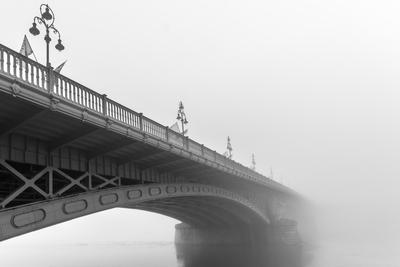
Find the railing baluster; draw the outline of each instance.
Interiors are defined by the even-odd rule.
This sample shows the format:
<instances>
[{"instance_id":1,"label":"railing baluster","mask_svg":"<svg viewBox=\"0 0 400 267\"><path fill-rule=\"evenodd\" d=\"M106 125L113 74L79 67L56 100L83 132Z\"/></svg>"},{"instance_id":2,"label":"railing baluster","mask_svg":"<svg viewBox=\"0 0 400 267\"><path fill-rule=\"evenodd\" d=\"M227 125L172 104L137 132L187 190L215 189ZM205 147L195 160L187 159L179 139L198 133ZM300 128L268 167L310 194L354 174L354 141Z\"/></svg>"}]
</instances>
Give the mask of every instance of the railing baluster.
<instances>
[{"instance_id":1,"label":"railing baluster","mask_svg":"<svg viewBox=\"0 0 400 267\"><path fill-rule=\"evenodd\" d=\"M19 78L23 80L23 65L24 63L20 57L16 56L15 57L15 66L18 62L19 66L18 68L19 72Z\"/></svg>"},{"instance_id":2,"label":"railing baluster","mask_svg":"<svg viewBox=\"0 0 400 267\"><path fill-rule=\"evenodd\" d=\"M16 76L17 76L17 72L16 59L15 55L12 55L13 63L13 75Z\"/></svg>"},{"instance_id":3,"label":"railing baluster","mask_svg":"<svg viewBox=\"0 0 400 267\"><path fill-rule=\"evenodd\" d=\"M67 80L63 79L62 78L64 86L63 89L62 97L68 99L68 86L69 84Z\"/></svg>"},{"instance_id":4,"label":"railing baluster","mask_svg":"<svg viewBox=\"0 0 400 267\"><path fill-rule=\"evenodd\" d=\"M94 104L94 96L91 92L90 95L90 101L91 105L90 103L91 107L89 108L94 109L95 109Z\"/></svg>"},{"instance_id":5,"label":"railing baluster","mask_svg":"<svg viewBox=\"0 0 400 267\"><path fill-rule=\"evenodd\" d=\"M10 61L10 53L7 53L7 73L10 74L11 74L10 65L11 64Z\"/></svg>"},{"instance_id":6,"label":"railing baluster","mask_svg":"<svg viewBox=\"0 0 400 267\"><path fill-rule=\"evenodd\" d=\"M39 70L41 71L41 78L42 86L41 86L44 90L45 88L45 71L43 69Z\"/></svg>"},{"instance_id":7,"label":"railing baluster","mask_svg":"<svg viewBox=\"0 0 400 267\"><path fill-rule=\"evenodd\" d=\"M141 127L139 127L142 132L143 130L143 113L139 113L139 126Z\"/></svg>"},{"instance_id":8,"label":"railing baluster","mask_svg":"<svg viewBox=\"0 0 400 267\"><path fill-rule=\"evenodd\" d=\"M68 82L68 99L72 101L72 84Z\"/></svg>"},{"instance_id":9,"label":"railing baluster","mask_svg":"<svg viewBox=\"0 0 400 267\"><path fill-rule=\"evenodd\" d=\"M65 98L71 100L71 93L70 89L71 85L69 82L69 81L66 80L65 83Z\"/></svg>"},{"instance_id":10,"label":"railing baluster","mask_svg":"<svg viewBox=\"0 0 400 267\"><path fill-rule=\"evenodd\" d=\"M74 85L72 85L73 101L76 102L77 102L77 93L76 90L77 92L77 87Z\"/></svg>"},{"instance_id":11,"label":"railing baluster","mask_svg":"<svg viewBox=\"0 0 400 267\"><path fill-rule=\"evenodd\" d=\"M79 85L78 90L79 104L84 105L83 96L83 92L80 86Z\"/></svg>"},{"instance_id":12,"label":"railing baluster","mask_svg":"<svg viewBox=\"0 0 400 267\"><path fill-rule=\"evenodd\" d=\"M0 48L0 71L4 71L4 52L2 48Z\"/></svg>"},{"instance_id":13,"label":"railing baluster","mask_svg":"<svg viewBox=\"0 0 400 267\"><path fill-rule=\"evenodd\" d=\"M58 91L60 86L60 83L62 83L62 80L57 77L55 77L54 82L54 89L53 89L56 93L56 95Z\"/></svg>"},{"instance_id":14,"label":"railing baluster","mask_svg":"<svg viewBox=\"0 0 400 267\"><path fill-rule=\"evenodd\" d=\"M95 103L95 110L98 111L99 111L98 106L98 99L97 95L94 99Z\"/></svg>"},{"instance_id":15,"label":"railing baluster","mask_svg":"<svg viewBox=\"0 0 400 267\"><path fill-rule=\"evenodd\" d=\"M62 79L60 81L60 87L58 92L58 90L57 88L56 94L61 95L59 96L63 96L64 88L65 81Z\"/></svg>"},{"instance_id":16,"label":"railing baluster","mask_svg":"<svg viewBox=\"0 0 400 267\"><path fill-rule=\"evenodd\" d=\"M28 83L29 81L29 70L30 64L27 62L25 62L25 68L26 66L25 73L25 79Z\"/></svg>"},{"instance_id":17,"label":"railing baluster","mask_svg":"<svg viewBox=\"0 0 400 267\"><path fill-rule=\"evenodd\" d=\"M85 107L89 107L88 106L87 100L88 101L87 97L87 93L88 92L84 91L84 103Z\"/></svg>"},{"instance_id":18,"label":"railing baluster","mask_svg":"<svg viewBox=\"0 0 400 267\"><path fill-rule=\"evenodd\" d=\"M34 84L35 82L34 75L34 71L35 67L32 63L31 66L31 70L30 74L31 78L31 83Z\"/></svg>"},{"instance_id":19,"label":"railing baluster","mask_svg":"<svg viewBox=\"0 0 400 267\"><path fill-rule=\"evenodd\" d=\"M76 103L81 104L81 94L80 87L78 86L76 86L76 97L77 95Z\"/></svg>"},{"instance_id":20,"label":"railing baluster","mask_svg":"<svg viewBox=\"0 0 400 267\"><path fill-rule=\"evenodd\" d=\"M108 95L104 94L102 96L102 103L103 115L106 116L107 116L107 96Z\"/></svg>"},{"instance_id":21,"label":"railing baluster","mask_svg":"<svg viewBox=\"0 0 400 267\"><path fill-rule=\"evenodd\" d=\"M40 76L39 72L39 68L37 65L35 68L36 72L35 70L36 81L36 85L40 88L40 79L39 75Z\"/></svg>"},{"instance_id":22,"label":"railing baluster","mask_svg":"<svg viewBox=\"0 0 400 267\"><path fill-rule=\"evenodd\" d=\"M61 79L63 80L63 89L61 95L62 98L67 98L68 84L68 83L65 79Z\"/></svg>"},{"instance_id":23,"label":"railing baluster","mask_svg":"<svg viewBox=\"0 0 400 267\"><path fill-rule=\"evenodd\" d=\"M70 83L66 80L64 80L65 85L64 92L65 90L65 94L64 98L69 99L70 99L69 96L70 93L69 92Z\"/></svg>"}]
</instances>

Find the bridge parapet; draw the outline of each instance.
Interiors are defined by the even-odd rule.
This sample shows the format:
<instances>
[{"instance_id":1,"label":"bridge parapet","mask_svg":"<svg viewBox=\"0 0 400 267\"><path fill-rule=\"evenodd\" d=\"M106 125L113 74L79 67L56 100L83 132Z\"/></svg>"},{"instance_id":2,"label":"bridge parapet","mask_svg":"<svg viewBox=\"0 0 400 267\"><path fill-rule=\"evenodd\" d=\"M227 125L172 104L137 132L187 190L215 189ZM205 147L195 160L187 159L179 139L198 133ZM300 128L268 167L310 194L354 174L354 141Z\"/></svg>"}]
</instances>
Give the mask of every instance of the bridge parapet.
<instances>
[{"instance_id":1,"label":"bridge parapet","mask_svg":"<svg viewBox=\"0 0 400 267\"><path fill-rule=\"evenodd\" d=\"M290 219L297 216L299 195L290 189L163 125L110 99L106 95L98 93L0 44L0 240L5 239L71 219L114 207L121 207L147 210L173 217L196 228L190 233L199 233L204 238L228 226L232 227L229 235L239 229L246 231L260 225L262 229L253 233L264 232L265 224L272 225L282 218ZM214 229L205 233L202 227Z\"/></svg>"},{"instance_id":2,"label":"bridge parapet","mask_svg":"<svg viewBox=\"0 0 400 267\"><path fill-rule=\"evenodd\" d=\"M100 125L127 136L133 135L151 138L157 146L174 147L182 151L190 158L196 157L206 164L227 173L283 191L294 193L292 190L224 156L209 148L146 117L141 113L136 112L110 99L105 95L96 92L20 54L5 46L0 44L0 87L1 91L20 97L43 106L48 106L52 109L71 114L75 112L80 119L87 120L91 118Z\"/></svg>"}]
</instances>

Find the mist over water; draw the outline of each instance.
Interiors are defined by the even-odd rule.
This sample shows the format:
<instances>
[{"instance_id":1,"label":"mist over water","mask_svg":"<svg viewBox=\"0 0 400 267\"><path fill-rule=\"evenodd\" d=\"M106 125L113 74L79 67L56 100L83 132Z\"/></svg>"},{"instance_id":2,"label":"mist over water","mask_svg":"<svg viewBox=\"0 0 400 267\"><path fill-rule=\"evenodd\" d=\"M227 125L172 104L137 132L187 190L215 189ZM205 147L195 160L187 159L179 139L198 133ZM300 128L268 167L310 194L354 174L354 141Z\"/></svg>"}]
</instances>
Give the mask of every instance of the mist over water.
<instances>
[{"instance_id":1,"label":"mist over water","mask_svg":"<svg viewBox=\"0 0 400 267\"><path fill-rule=\"evenodd\" d=\"M219 267L373 267L398 267L400 262L398 221L399 215L386 209L378 210L366 205L345 205L340 208L336 205L330 206L326 204L315 209L315 224L312 243L307 243L302 250L267 247L251 247L230 246L226 247L216 246L175 246L172 241L173 237L164 227L169 226L172 230L176 221L156 214L125 209L114 209L71 221L9 240L0 243L1 266L14 267L81 267L115 267L141 266L192 267L202 266ZM137 221L131 219L133 214ZM103 223L98 229L99 222ZM119 231L115 233L115 226ZM155 240L166 240L161 242ZM151 239L155 241L145 241Z\"/></svg>"},{"instance_id":2,"label":"mist over water","mask_svg":"<svg viewBox=\"0 0 400 267\"><path fill-rule=\"evenodd\" d=\"M96 8L92 3L80 1L50 1L57 15L57 25L62 31L66 49L63 53L51 53L54 66L68 59L63 74L165 125L174 123L178 101L183 99L189 118L189 137L224 153L226 136L230 134L234 148L234 159L246 165L252 153L256 154L257 170L268 176L273 168L274 178L304 195L314 206L315 223L311 267L400 267L400 261L400 51L400 1L349 0L329 1L299 0L265 1L169 1L113 1L96 1ZM245 255L242 260L223 253L188 251L189 258L185 259L172 244L175 221L164 217L117 209L79 219L0 243L0 267L18 267L167 266L182 266L183 261L211 266L213 258L223 267L219 255L224 255L228 265L240 264L250 267ZM44 58L43 38L32 38L27 31L41 1L4 1L0 18L2 43L18 51L25 32L40 60ZM160 245L131 245L133 241L160 241L170 242ZM83 18L88 22L82 27L72 16ZM105 20L111 14L119 19ZM232 256L244 255L233 250Z\"/></svg>"},{"instance_id":3,"label":"mist over water","mask_svg":"<svg viewBox=\"0 0 400 267\"><path fill-rule=\"evenodd\" d=\"M2 248L0 252L3 266L12 267L50 267L54 266L61 267L130 267L134 266L147 267L161 266L170 267L261 267L300 267L305 266L303 263L308 260L303 257L298 250L294 249L278 250L266 247L226 246L176 246L172 242L134 243L117 243L106 244L87 244L83 243L79 244L47 245L42 245L31 247L24 246L8 248ZM14 257L16 252L20 253L24 253L24 257Z\"/></svg>"},{"instance_id":4,"label":"mist over water","mask_svg":"<svg viewBox=\"0 0 400 267\"><path fill-rule=\"evenodd\" d=\"M399 252L400 246L398 216L393 213L385 212L380 212L376 210L369 210L368 206L358 205L351 207L339 207L329 210L321 210L315 215L319 221L317 230L318 236L314 252L314 259L311 266L342 267L352 266L357 267L378 267L382 266L395 267L399 266L400 262L400 256Z\"/></svg>"}]
</instances>

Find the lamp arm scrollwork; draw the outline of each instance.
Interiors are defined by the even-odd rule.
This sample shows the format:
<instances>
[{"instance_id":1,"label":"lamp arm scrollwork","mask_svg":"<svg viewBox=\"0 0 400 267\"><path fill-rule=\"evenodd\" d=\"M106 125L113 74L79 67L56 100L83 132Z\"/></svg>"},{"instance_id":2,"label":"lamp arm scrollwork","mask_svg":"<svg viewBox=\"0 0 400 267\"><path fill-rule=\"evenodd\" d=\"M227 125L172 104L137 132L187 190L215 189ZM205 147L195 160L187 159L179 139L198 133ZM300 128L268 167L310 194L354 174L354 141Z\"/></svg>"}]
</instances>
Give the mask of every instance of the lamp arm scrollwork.
<instances>
[{"instance_id":1,"label":"lamp arm scrollwork","mask_svg":"<svg viewBox=\"0 0 400 267\"><path fill-rule=\"evenodd\" d=\"M55 17L54 13L50 7L46 4L41 4L40 8L40 12L43 17L44 12L43 11L43 7L46 9L44 10L48 9L48 10L51 14L52 18L51 19L51 23L47 24L46 22L46 26L49 28L53 25L55 21Z\"/></svg>"},{"instance_id":2,"label":"lamp arm scrollwork","mask_svg":"<svg viewBox=\"0 0 400 267\"><path fill-rule=\"evenodd\" d=\"M58 35L58 39L61 39L61 35L59 31L52 25L48 28L50 29L54 32L53 33Z\"/></svg>"}]
</instances>

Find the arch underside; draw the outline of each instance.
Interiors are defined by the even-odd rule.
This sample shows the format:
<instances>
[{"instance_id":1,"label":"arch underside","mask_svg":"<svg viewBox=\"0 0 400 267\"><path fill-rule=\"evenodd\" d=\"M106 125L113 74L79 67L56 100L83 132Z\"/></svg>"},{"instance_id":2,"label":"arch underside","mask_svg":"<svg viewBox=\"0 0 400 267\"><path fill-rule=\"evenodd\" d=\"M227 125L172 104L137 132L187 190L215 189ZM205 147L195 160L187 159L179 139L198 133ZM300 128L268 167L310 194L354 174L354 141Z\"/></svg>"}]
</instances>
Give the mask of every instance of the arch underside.
<instances>
[{"instance_id":1,"label":"arch underside","mask_svg":"<svg viewBox=\"0 0 400 267\"><path fill-rule=\"evenodd\" d=\"M269 223L268 217L260 211L247 199L227 190L209 185L189 183L181 184L157 184L128 186L89 192L67 197L62 197L0 211L0 240L6 239L80 217L105 210L118 207L144 210L157 213L171 217L198 228L211 228L240 227L248 225L265 225Z\"/></svg>"},{"instance_id":2,"label":"arch underside","mask_svg":"<svg viewBox=\"0 0 400 267\"><path fill-rule=\"evenodd\" d=\"M260 224L260 218L249 209L233 201L216 197L198 196L189 196L185 197L179 197L154 200L136 204L125 205L126 208L138 209L153 212L177 219L182 222L192 226L201 228L206 227L213 227L217 228L222 227L238 227L246 225Z\"/></svg>"}]
</instances>

